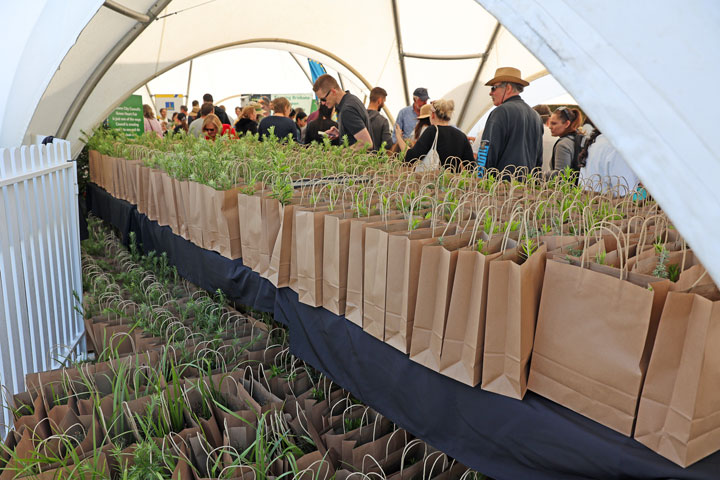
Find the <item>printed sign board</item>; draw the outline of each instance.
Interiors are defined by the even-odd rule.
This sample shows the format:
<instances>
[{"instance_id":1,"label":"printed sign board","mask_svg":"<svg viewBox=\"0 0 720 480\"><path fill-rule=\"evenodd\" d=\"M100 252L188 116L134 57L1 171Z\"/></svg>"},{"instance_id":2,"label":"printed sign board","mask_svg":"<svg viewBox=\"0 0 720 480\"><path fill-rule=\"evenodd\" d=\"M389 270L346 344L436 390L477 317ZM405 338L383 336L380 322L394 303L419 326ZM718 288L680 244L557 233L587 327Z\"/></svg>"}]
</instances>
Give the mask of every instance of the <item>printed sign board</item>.
<instances>
[{"instance_id":1,"label":"printed sign board","mask_svg":"<svg viewBox=\"0 0 720 480\"><path fill-rule=\"evenodd\" d=\"M120 130L126 135L131 138L142 135L144 131L143 112L142 97L139 95L131 95L119 106L112 112L108 118L108 125L112 128Z\"/></svg>"}]
</instances>

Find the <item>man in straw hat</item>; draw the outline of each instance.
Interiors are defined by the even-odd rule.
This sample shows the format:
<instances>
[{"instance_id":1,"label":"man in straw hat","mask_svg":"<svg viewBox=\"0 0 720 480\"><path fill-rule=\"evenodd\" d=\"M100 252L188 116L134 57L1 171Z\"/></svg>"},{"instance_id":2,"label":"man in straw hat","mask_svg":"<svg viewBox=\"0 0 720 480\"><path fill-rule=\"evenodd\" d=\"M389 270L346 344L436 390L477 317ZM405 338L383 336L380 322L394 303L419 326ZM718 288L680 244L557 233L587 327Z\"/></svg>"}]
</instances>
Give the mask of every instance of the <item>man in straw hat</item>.
<instances>
[{"instance_id":1,"label":"man in straw hat","mask_svg":"<svg viewBox=\"0 0 720 480\"><path fill-rule=\"evenodd\" d=\"M490 113L482 135L482 149L478 154L478 167L493 168L512 174L519 167L525 167L529 170L542 167L543 155L542 137L543 129L541 118L519 95L529 83L521 78L520 70L510 67L503 67L497 69L494 77L485 84L491 87L490 95L496 108Z\"/></svg>"}]
</instances>

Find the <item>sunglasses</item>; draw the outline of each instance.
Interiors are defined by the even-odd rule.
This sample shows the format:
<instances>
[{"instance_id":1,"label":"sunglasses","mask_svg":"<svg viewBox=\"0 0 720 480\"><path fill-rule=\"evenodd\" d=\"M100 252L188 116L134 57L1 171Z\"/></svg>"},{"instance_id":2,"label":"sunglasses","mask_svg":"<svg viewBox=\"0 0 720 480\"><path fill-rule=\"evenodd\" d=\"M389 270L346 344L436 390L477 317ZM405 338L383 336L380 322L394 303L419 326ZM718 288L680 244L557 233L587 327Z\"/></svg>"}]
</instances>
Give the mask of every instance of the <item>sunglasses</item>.
<instances>
[{"instance_id":1,"label":"sunglasses","mask_svg":"<svg viewBox=\"0 0 720 480\"><path fill-rule=\"evenodd\" d=\"M332 91L332 87L326 94L324 97L319 98L319 100L321 103L325 103L327 98L331 93Z\"/></svg>"},{"instance_id":2,"label":"sunglasses","mask_svg":"<svg viewBox=\"0 0 720 480\"><path fill-rule=\"evenodd\" d=\"M215 132L218 130L214 128L204 128L203 131L206 132L211 132L209 133Z\"/></svg>"},{"instance_id":3,"label":"sunglasses","mask_svg":"<svg viewBox=\"0 0 720 480\"><path fill-rule=\"evenodd\" d=\"M500 88L503 88L507 85L504 83L501 83L491 86L491 90L493 93L496 89Z\"/></svg>"}]
</instances>

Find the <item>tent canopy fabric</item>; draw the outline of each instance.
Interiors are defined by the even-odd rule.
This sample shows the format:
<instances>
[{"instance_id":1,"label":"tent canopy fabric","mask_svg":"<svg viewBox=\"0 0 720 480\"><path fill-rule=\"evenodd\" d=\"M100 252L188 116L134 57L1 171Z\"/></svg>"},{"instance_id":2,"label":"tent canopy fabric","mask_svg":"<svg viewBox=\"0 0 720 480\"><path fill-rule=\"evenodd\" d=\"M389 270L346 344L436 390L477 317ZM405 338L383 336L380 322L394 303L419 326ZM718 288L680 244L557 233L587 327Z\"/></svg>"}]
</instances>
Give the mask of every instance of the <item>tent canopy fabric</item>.
<instances>
[{"instance_id":1,"label":"tent canopy fabric","mask_svg":"<svg viewBox=\"0 0 720 480\"><path fill-rule=\"evenodd\" d=\"M341 75L361 95L377 84L389 91L388 106L393 114L409 102L413 88L424 85L433 98L452 98L456 104L454 122L467 132L491 106L484 84L499 66L517 66L530 81L551 72L615 145L675 223L716 280L720 278L720 257L714 254L713 242L720 220L720 190L713 184L720 176L720 135L715 134L714 109L719 104L720 91L701 88L720 76L715 46L720 44L720 4L711 0L692 0L681 5L669 0L648 3L613 0L597 3L530 0L457 0L442 2L427 0L370 0L362 3L334 0L254 2L231 0L78 0L69 3L33 0L22 4L5 2L0 10L8 20L4 29L3 58L9 74L0 79L0 146L14 146L36 134L51 134L69 139L76 153L81 147L81 131L89 132L129 95L159 75L204 54L233 46L271 47L318 60ZM141 15L122 11L125 7Z\"/></svg>"}]
</instances>

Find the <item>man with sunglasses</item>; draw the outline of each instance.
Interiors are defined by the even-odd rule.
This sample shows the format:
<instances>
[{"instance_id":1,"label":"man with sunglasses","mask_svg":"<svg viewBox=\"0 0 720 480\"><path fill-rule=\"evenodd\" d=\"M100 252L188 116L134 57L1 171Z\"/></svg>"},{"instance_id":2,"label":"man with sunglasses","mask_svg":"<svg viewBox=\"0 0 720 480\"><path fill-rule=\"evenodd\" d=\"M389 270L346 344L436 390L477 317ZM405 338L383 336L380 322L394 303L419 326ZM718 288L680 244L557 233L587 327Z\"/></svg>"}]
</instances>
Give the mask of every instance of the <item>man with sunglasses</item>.
<instances>
[{"instance_id":1,"label":"man with sunglasses","mask_svg":"<svg viewBox=\"0 0 720 480\"><path fill-rule=\"evenodd\" d=\"M543 147L542 143L543 129L541 118L519 95L529 83L522 79L520 70L510 67L503 67L497 69L494 77L485 84L491 87L490 95L496 108L490 113L483 132L482 138L485 151L478 154L478 158L486 158L484 166L479 159L479 168L494 168L512 175L518 167L525 167L528 171L542 167L543 157Z\"/></svg>"},{"instance_id":2,"label":"man with sunglasses","mask_svg":"<svg viewBox=\"0 0 720 480\"><path fill-rule=\"evenodd\" d=\"M314 83L313 90L319 99L319 103L331 108L336 107L338 114L338 127L332 127L325 132L331 140L338 139L342 140L343 136L347 135L349 144L355 148L361 148L367 144L372 149L373 141L369 129L369 118L364 105L360 99L347 91L341 89L334 77L323 73Z\"/></svg>"}]
</instances>

